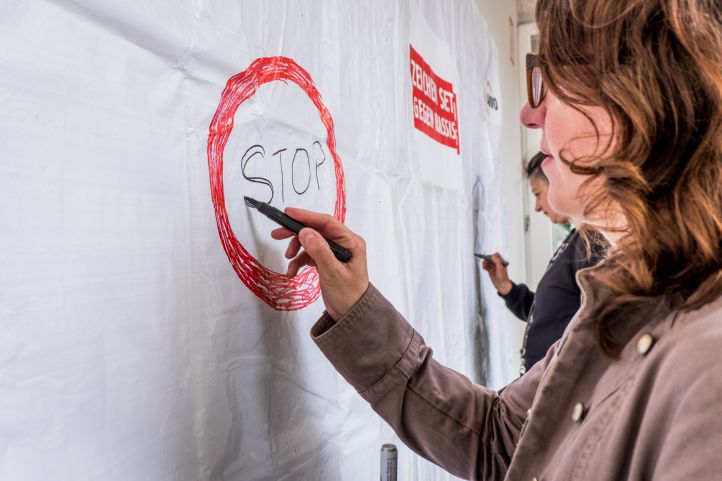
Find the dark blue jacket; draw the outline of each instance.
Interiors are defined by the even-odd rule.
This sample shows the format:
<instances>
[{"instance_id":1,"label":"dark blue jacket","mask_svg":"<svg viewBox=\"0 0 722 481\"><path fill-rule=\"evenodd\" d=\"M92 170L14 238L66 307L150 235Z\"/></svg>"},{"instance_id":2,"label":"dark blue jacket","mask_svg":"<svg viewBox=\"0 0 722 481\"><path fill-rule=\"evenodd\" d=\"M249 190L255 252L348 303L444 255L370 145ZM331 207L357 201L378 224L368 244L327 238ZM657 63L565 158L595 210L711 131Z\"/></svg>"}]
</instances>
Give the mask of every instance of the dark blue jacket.
<instances>
[{"instance_id":1,"label":"dark blue jacket","mask_svg":"<svg viewBox=\"0 0 722 481\"><path fill-rule=\"evenodd\" d=\"M502 296L508 308L520 319L528 322L526 334L522 351L523 372L530 369L535 363L544 357L550 346L560 338L569 322L580 307L581 293L575 277L577 270L595 265L601 257L601 240L595 238L592 249L593 253L589 256L584 240L576 230L572 230L553 255L543 276L538 283L536 294L523 284L514 284L510 292Z\"/></svg>"}]
</instances>

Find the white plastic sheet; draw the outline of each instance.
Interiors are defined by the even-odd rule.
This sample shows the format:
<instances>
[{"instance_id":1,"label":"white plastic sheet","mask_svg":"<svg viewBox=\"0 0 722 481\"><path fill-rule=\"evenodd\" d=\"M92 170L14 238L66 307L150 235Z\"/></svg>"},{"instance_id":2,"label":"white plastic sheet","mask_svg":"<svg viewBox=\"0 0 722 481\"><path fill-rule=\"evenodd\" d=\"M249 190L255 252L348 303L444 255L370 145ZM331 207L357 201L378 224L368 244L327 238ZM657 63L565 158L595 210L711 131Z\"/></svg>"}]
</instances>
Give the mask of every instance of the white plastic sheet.
<instances>
[{"instance_id":1,"label":"white plastic sheet","mask_svg":"<svg viewBox=\"0 0 722 481\"><path fill-rule=\"evenodd\" d=\"M209 128L228 80L261 58L285 56L307 71L333 121L336 153L344 171L345 223L368 240L370 278L422 332L439 359L458 370L497 386L505 374L497 361L504 332L495 292L480 292L473 251L502 248L498 158L499 124L488 111L488 80L498 85L496 50L472 2L400 1L127 1L6 0L0 4L0 193L0 471L2 480L363 480L378 477L378 450L383 442L399 442L389 429L335 372L310 341L307 331L323 310L320 300L293 311L270 306L241 281L221 243L212 195L208 156ZM292 81L264 83L234 114L234 126L223 151L223 193L231 231L250 255L271 272L284 272L283 244L270 240L271 223L242 205L244 194L270 201L269 183L249 181L264 178L274 187L274 206L294 205L333 213L339 196L326 127L308 95ZM451 57L437 71L452 70L460 133L459 151L440 149L451 157L454 183L436 182L419 167L412 114L409 48L414 18L422 19ZM448 480L452 477L400 446L399 479ZM244 154L256 144L265 151L244 164Z\"/></svg>"}]
</instances>

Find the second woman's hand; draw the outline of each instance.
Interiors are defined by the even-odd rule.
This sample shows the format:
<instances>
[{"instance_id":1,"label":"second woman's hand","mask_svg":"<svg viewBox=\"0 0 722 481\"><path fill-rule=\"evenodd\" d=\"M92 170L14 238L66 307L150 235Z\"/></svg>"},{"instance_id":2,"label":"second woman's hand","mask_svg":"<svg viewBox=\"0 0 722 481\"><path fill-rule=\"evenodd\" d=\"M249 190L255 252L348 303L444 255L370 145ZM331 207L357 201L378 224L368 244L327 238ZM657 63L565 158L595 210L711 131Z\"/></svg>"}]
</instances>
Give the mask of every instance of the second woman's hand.
<instances>
[{"instance_id":1,"label":"second woman's hand","mask_svg":"<svg viewBox=\"0 0 722 481\"><path fill-rule=\"evenodd\" d=\"M308 226L301 230L298 236L283 228L275 229L271 234L274 239L290 239L285 256L291 260L286 275L293 278L304 265L315 266L319 274L321 291L326 310L333 319L338 320L350 311L367 290L369 285L365 247L365 241L332 216L296 208L286 208L284 213ZM352 256L349 262L344 263L336 259L324 237L335 242L351 251ZM299 253L302 246L304 250Z\"/></svg>"},{"instance_id":2,"label":"second woman's hand","mask_svg":"<svg viewBox=\"0 0 722 481\"><path fill-rule=\"evenodd\" d=\"M508 275L508 272L503 259L499 253L497 252L491 255L492 262L484 260L482 265L483 269L487 272L492 283L497 290L502 295L507 295L512 289L513 285Z\"/></svg>"}]
</instances>

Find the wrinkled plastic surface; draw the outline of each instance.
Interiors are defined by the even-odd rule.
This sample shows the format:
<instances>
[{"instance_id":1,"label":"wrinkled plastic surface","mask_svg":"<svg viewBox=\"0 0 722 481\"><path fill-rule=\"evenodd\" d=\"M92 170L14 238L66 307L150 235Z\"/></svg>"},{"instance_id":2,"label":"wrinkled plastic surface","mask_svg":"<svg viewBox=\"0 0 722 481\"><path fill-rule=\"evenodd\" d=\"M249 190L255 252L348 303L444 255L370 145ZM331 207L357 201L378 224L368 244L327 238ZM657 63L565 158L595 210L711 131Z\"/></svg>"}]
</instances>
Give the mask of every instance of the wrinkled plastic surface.
<instances>
[{"instance_id":1,"label":"wrinkled plastic surface","mask_svg":"<svg viewBox=\"0 0 722 481\"><path fill-rule=\"evenodd\" d=\"M367 238L370 278L433 345L436 357L458 370L497 387L506 374L502 367L502 307L494 292L479 292L479 271L472 253L502 249L502 210L499 204L499 126L491 97L500 105L496 49L472 1L256 1L186 0L176 1L4 0L0 5L0 193L0 480L44 480L377 480L379 447L385 442L399 443L399 480L446 480L452 477L409 452L318 352L307 333L324 308L320 299L300 310L278 311L261 300L239 279L221 245L211 195L207 152L209 127L227 81L260 57L287 56L307 70L333 119L337 153L345 176L346 225ZM270 270L285 271L284 244L270 239L271 223L243 205L243 195L269 196L269 185L248 180L263 177L274 185L276 207L294 205L333 213L337 193L331 161L317 167L319 155L330 155L318 110L294 83L269 82L238 108L224 154L225 205L234 234L251 255ZM460 149L448 164L431 165L421 157L412 118L409 54L412 23L425 20L440 51L446 51L459 107ZM458 169L458 182L435 182L434 172L445 172ZM243 167L243 153L255 144L266 151ZM309 162L291 158L301 147L311 154Z\"/></svg>"}]
</instances>

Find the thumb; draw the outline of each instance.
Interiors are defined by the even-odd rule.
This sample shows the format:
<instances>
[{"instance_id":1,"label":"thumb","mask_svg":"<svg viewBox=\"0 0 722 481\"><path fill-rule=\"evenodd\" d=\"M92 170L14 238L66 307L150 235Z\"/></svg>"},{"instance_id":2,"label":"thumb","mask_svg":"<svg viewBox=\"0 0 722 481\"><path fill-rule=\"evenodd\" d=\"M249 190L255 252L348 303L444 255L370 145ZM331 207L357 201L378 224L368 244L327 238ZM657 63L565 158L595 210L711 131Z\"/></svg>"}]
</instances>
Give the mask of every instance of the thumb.
<instances>
[{"instance_id":1,"label":"thumb","mask_svg":"<svg viewBox=\"0 0 722 481\"><path fill-rule=\"evenodd\" d=\"M310 228L304 228L299 233L298 237L300 242L304 249L314 261L320 273L327 272L331 269L335 268L335 263L339 262L335 257L326 240L317 232Z\"/></svg>"}]
</instances>

